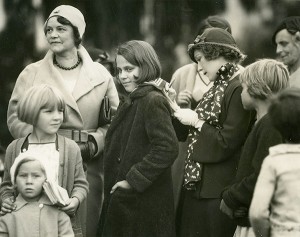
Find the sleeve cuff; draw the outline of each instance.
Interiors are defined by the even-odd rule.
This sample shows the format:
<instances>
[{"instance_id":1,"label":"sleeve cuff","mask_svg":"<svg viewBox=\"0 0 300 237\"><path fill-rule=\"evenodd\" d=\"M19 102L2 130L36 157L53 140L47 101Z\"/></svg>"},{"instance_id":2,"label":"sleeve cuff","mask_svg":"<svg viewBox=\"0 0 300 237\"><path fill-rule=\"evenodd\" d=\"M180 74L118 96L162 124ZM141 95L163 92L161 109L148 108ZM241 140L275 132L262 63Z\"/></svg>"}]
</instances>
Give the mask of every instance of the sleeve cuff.
<instances>
[{"instance_id":1,"label":"sleeve cuff","mask_svg":"<svg viewBox=\"0 0 300 237\"><path fill-rule=\"evenodd\" d=\"M196 130L197 128L199 132L201 131L202 127L205 122L205 121L199 119L196 124L195 126Z\"/></svg>"}]
</instances>

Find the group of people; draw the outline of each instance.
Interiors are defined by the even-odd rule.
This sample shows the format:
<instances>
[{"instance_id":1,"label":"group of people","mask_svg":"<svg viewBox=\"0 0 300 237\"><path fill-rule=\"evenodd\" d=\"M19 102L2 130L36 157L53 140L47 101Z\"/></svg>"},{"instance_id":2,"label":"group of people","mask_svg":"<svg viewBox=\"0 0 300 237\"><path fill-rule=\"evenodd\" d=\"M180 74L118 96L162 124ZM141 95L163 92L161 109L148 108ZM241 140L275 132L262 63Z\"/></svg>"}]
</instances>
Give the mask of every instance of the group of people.
<instances>
[{"instance_id":1,"label":"group of people","mask_svg":"<svg viewBox=\"0 0 300 237\"><path fill-rule=\"evenodd\" d=\"M216 16L209 17L202 22L194 42L188 46L188 53L193 62L177 70L169 83L161 79L161 67L159 59L153 47L145 41L133 40L120 44L117 49L115 63L116 78L112 77L104 66L94 61L81 43L86 24L82 13L70 5L61 5L53 10L44 24L44 32L49 45L49 50L43 59L26 67L18 77L8 107L8 128L15 139L6 149L4 177L0 187L1 207L0 236L50 236L157 237L178 236L189 237L295 236L300 233L298 180L300 165L300 128L298 121L300 110L300 92L297 74L300 63L300 17L288 17L278 28L273 37L281 63L273 59L262 59L245 67L239 65L245 57L232 35L230 24L223 18ZM69 197L65 205L54 205L44 188L46 181L66 190ZM109 99L113 119L110 124L100 124L101 104L106 95Z\"/></svg>"}]
</instances>

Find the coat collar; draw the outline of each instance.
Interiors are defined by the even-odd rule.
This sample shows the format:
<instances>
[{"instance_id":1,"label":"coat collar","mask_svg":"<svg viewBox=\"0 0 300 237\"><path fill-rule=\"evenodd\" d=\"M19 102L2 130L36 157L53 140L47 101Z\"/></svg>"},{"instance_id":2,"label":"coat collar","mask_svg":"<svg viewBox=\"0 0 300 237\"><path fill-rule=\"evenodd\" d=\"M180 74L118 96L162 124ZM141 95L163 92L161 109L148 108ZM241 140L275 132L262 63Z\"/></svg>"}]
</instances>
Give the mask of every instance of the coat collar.
<instances>
[{"instance_id":1,"label":"coat collar","mask_svg":"<svg viewBox=\"0 0 300 237\"><path fill-rule=\"evenodd\" d=\"M21 209L26 205L30 203L28 202L19 194L18 195L16 198L15 205L16 203L16 209L14 210L15 212ZM44 192L43 194L39 200L36 202L40 204L52 206L53 205L49 199L46 195Z\"/></svg>"},{"instance_id":2,"label":"coat collar","mask_svg":"<svg viewBox=\"0 0 300 237\"><path fill-rule=\"evenodd\" d=\"M129 95L119 107L115 116L112 121L109 129L106 135L107 138L109 138L118 125L121 124L122 120L129 110L129 108L133 105L135 100L139 98L143 97L152 91L157 90L154 86L145 84L141 84L132 92Z\"/></svg>"},{"instance_id":3,"label":"coat collar","mask_svg":"<svg viewBox=\"0 0 300 237\"><path fill-rule=\"evenodd\" d=\"M80 45L78 49L78 53L82 60L82 65L77 83L76 84L73 93L71 94L66 90L63 83L63 79L61 75L57 69L53 64L53 58L54 54L50 49L47 53L43 60L40 61L40 66L38 72L37 70L36 78L38 81L38 83L42 83L49 84L58 88L59 88L64 95L64 98L67 104L80 114L79 109L77 105L77 101L84 95L91 91L95 87L103 83L106 79L106 77L110 77L110 75L104 67L98 63L92 61L88 53L84 47Z\"/></svg>"}]
</instances>

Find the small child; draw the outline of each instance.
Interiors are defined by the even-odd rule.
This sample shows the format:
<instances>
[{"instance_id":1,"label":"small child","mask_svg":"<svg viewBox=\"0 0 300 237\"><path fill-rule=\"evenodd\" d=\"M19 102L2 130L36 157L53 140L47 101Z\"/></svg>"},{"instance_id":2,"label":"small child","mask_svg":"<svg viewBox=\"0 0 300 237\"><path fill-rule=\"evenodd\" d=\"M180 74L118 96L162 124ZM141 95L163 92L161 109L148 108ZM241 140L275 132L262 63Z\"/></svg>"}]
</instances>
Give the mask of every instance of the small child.
<instances>
[{"instance_id":1,"label":"small child","mask_svg":"<svg viewBox=\"0 0 300 237\"><path fill-rule=\"evenodd\" d=\"M291 237L300 236L300 144L300 88L288 88L280 93L274 100L270 107L269 112L273 125L280 133L286 143L270 147L269 154L264 161L256 185L250 209L250 220L257 237Z\"/></svg>"},{"instance_id":2,"label":"small child","mask_svg":"<svg viewBox=\"0 0 300 237\"><path fill-rule=\"evenodd\" d=\"M74 235L70 219L67 214L52 205L49 199L43 192L43 184L48 177L47 174L52 172L46 171L50 168L45 160L40 158L44 154L39 154L28 151L27 152L21 153L15 160L10 170L11 180L19 194L16 198L15 204L18 206L13 212L9 213L4 216L0 217L0 236L30 236L53 237L73 237Z\"/></svg>"},{"instance_id":3,"label":"small child","mask_svg":"<svg viewBox=\"0 0 300 237\"><path fill-rule=\"evenodd\" d=\"M240 79L243 90L241 96L243 105L246 110L256 110L256 122L246 140L239 162L235 180L233 184L227 188L222 194L222 199L220 207L221 211L234 219L237 224L237 228L234 237L255 237L249 221L248 212L260 168L264 158L268 155L268 151L269 147L282 143L282 138L278 131L272 126L268 112L271 99L274 95L288 86L289 76L287 68L280 62L270 59L262 59L246 67L244 71L240 74Z\"/></svg>"},{"instance_id":4,"label":"small child","mask_svg":"<svg viewBox=\"0 0 300 237\"><path fill-rule=\"evenodd\" d=\"M71 218L73 229L76 237L84 236L85 224L83 213L85 213L84 206L88 191L88 184L83 170L81 154L78 145L73 141L57 134L57 132L63 122L67 120L66 105L60 92L53 86L45 85L33 86L27 91L18 103L18 117L23 122L32 125L33 129L26 137L14 140L8 147L6 152L5 163L4 176L0 192L2 202L1 212L6 213L10 212L17 207L12 201L14 198L14 194L11 190L11 179L9 171L15 159L21 152L33 150L41 154L45 154L41 157L47 161L51 171L49 175L52 180L62 187L66 189L70 198L70 204L60 209L67 213Z\"/></svg>"}]
</instances>

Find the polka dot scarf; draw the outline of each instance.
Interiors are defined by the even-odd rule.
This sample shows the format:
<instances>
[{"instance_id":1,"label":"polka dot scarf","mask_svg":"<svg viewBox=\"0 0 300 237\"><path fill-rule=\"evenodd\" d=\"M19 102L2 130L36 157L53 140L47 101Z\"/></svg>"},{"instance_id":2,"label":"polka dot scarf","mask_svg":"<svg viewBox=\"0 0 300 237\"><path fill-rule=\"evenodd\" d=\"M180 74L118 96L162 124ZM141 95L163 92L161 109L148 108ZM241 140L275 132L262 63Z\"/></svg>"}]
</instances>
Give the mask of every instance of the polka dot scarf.
<instances>
[{"instance_id":1,"label":"polka dot scarf","mask_svg":"<svg viewBox=\"0 0 300 237\"><path fill-rule=\"evenodd\" d=\"M203 120L219 129L222 127L219 123L219 116L221 112L221 105L224 95L224 93L228 85L230 77L239 70L237 66L231 63L227 63L220 68L217 73L217 77L215 81L213 86L205 93L203 97L200 101L195 110L198 114L199 119ZM199 131L195 128L191 128L189 132L188 139L188 144L187 157L185 161L184 182L182 186L188 190L196 190L196 184L201 181L202 167L201 163L195 161L190 158L193 152L193 145L197 142L198 136Z\"/></svg>"}]
</instances>

